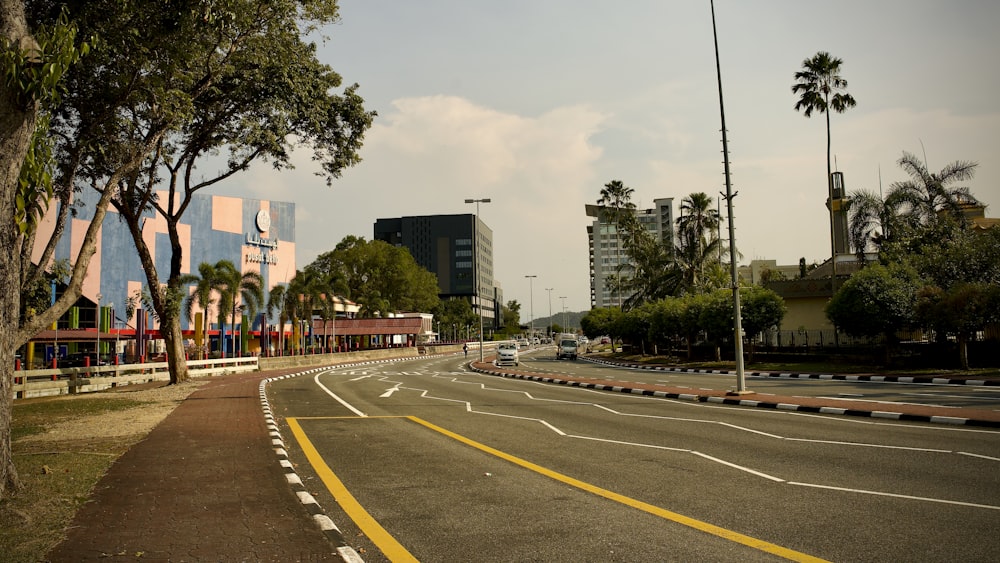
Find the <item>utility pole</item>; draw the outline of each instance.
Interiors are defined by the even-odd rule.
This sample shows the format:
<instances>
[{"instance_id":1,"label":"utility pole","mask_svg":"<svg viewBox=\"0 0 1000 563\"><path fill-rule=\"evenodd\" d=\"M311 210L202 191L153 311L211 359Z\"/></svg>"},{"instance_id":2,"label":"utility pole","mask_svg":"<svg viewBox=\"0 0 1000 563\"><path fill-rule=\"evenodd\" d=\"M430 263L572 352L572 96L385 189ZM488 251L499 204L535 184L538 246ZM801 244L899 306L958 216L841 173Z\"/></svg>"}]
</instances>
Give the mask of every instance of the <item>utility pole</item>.
<instances>
[{"instance_id":1,"label":"utility pole","mask_svg":"<svg viewBox=\"0 0 1000 563\"><path fill-rule=\"evenodd\" d=\"M551 298L551 293L554 288L544 288L548 293L549 318L548 336L551 337L553 332L552 327L553 322Z\"/></svg>"},{"instance_id":2,"label":"utility pole","mask_svg":"<svg viewBox=\"0 0 1000 563\"><path fill-rule=\"evenodd\" d=\"M528 278L529 282L529 294L530 318L529 325L530 323L529 339L534 337L533 316L533 279L538 277L535 275L525 275L524 277Z\"/></svg>"},{"instance_id":3,"label":"utility pole","mask_svg":"<svg viewBox=\"0 0 1000 563\"><path fill-rule=\"evenodd\" d=\"M737 252L735 240L732 201L736 194L731 193L730 167L728 157L727 133L724 110L720 63L714 9L714 0L710 0L719 97L726 192L724 196L727 202L728 218L728 228L730 243L730 267L732 290L733 295L735 356L737 376L737 387L733 394L739 394L750 393L746 389L743 358L741 308L737 272Z\"/></svg>"}]
</instances>

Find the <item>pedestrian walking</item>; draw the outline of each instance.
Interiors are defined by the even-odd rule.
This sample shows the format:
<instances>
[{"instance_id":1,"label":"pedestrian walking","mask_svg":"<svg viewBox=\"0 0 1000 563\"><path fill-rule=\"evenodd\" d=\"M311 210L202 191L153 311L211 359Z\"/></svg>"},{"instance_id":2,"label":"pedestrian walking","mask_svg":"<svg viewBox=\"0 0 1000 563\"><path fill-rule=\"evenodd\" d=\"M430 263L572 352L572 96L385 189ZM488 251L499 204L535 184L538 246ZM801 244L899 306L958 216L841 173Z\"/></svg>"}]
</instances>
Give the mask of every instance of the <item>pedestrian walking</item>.
<instances>
[{"instance_id":1,"label":"pedestrian walking","mask_svg":"<svg viewBox=\"0 0 1000 563\"><path fill-rule=\"evenodd\" d=\"M466 357L467 357L468 353L468 346L466 342L464 345L463 343L463 351Z\"/></svg>"}]
</instances>

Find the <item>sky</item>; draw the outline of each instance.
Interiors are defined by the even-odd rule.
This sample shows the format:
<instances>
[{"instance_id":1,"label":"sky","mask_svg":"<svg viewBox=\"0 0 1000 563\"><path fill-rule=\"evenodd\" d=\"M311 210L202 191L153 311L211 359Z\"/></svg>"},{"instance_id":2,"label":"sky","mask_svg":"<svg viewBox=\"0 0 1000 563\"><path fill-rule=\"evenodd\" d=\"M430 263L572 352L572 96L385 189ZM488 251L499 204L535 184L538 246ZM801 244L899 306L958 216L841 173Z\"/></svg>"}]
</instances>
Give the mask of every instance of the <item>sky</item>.
<instances>
[{"instance_id":1,"label":"sky","mask_svg":"<svg viewBox=\"0 0 1000 563\"><path fill-rule=\"evenodd\" d=\"M709 0L516 0L495 3L484 0L341 0L341 21L324 29L317 41L319 58L343 76L344 86L357 82L367 107L378 114L359 154L363 160L328 187L305 151L294 154L295 169L276 172L263 163L213 189L213 194L296 202L296 259L299 270L350 234L371 240L376 218L476 212L464 199L491 198L478 211L493 232L494 276L506 299L520 302L522 323L554 313L590 309L586 204L595 203L604 184L618 179L634 190L633 201L640 209L651 207L655 198L674 197L675 215L682 198L701 191L717 198L724 189L719 96ZM791 85L804 60L823 50L843 60L841 71L858 106L831 117L832 150L848 191L886 189L907 177L896 163L905 151L918 156L935 172L958 160L978 162L976 177L966 185L987 205L987 216L1000 216L1000 42L993 29L1000 20L1000 3L993 0L842 0L837 3L795 0L717 0L715 9L734 202L734 226L742 263L765 258L786 264L822 262L830 253L826 172L826 129L823 115L796 113Z\"/></svg>"}]
</instances>

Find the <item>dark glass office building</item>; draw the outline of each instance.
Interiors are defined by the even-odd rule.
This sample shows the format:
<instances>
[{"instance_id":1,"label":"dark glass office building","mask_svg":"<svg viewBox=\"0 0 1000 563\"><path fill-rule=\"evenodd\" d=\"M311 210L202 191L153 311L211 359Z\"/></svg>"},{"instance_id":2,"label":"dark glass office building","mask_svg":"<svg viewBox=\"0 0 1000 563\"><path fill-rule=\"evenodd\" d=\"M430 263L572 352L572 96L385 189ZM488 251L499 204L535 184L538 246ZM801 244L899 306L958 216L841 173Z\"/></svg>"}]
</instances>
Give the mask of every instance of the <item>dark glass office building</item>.
<instances>
[{"instance_id":1,"label":"dark glass office building","mask_svg":"<svg viewBox=\"0 0 1000 563\"><path fill-rule=\"evenodd\" d=\"M495 284L493 275L492 230L474 214L418 216L376 219L373 239L408 248L416 262L438 277L440 299L461 298L469 300L476 313L482 312L485 330L488 335L490 328L499 328L497 312L502 302L502 294Z\"/></svg>"}]
</instances>

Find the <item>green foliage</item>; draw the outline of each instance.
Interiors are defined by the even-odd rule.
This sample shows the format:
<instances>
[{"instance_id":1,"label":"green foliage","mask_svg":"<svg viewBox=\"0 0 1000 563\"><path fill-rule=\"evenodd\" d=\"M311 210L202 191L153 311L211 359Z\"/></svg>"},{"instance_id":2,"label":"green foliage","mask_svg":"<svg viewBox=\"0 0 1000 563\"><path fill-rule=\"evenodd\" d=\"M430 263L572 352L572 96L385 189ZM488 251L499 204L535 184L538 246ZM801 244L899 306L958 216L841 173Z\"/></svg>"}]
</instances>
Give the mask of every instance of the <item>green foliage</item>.
<instances>
[{"instance_id":1,"label":"green foliage","mask_svg":"<svg viewBox=\"0 0 1000 563\"><path fill-rule=\"evenodd\" d=\"M440 327L450 327L453 325L457 327L463 328L468 326L473 327L474 331L478 333L479 324L480 320L478 315L474 312L469 301L461 298L452 298L443 301L432 311L435 322L440 322Z\"/></svg>"},{"instance_id":2,"label":"green foliage","mask_svg":"<svg viewBox=\"0 0 1000 563\"><path fill-rule=\"evenodd\" d=\"M623 335L620 331L624 328L620 321L624 315L621 310L614 308L602 308L598 307L590 310L581 318L581 328L584 334L590 337L597 337L603 335L607 335L617 338Z\"/></svg>"},{"instance_id":3,"label":"green foliage","mask_svg":"<svg viewBox=\"0 0 1000 563\"><path fill-rule=\"evenodd\" d=\"M336 280L336 285L331 287L361 305L361 316L373 316L378 313L401 312L429 312L434 310L440 302L438 295L439 287L436 276L417 264L407 249L391 245L382 241L366 241L363 237L347 236L332 250L321 255L304 269L329 280Z\"/></svg>"},{"instance_id":4,"label":"green foliage","mask_svg":"<svg viewBox=\"0 0 1000 563\"><path fill-rule=\"evenodd\" d=\"M763 332L779 326L787 310L783 299L774 291L757 286L740 289L741 313L742 326L745 336L752 341Z\"/></svg>"},{"instance_id":5,"label":"green foliage","mask_svg":"<svg viewBox=\"0 0 1000 563\"><path fill-rule=\"evenodd\" d=\"M503 325L502 332L507 335L510 336L520 333L520 313L521 305L517 300L512 300L502 307L502 321Z\"/></svg>"},{"instance_id":6,"label":"green foliage","mask_svg":"<svg viewBox=\"0 0 1000 563\"><path fill-rule=\"evenodd\" d=\"M5 85L16 93L16 103L25 108L36 106L43 109L36 122L31 142L21 167L15 199L15 220L21 233L32 230L47 210L54 194L53 183L53 152L49 131L50 121L49 108L58 103L65 89L62 79L66 72L90 51L90 43L76 44L78 32L76 25L69 23L65 8L53 24L40 26L35 34L33 44L13 46L6 37L0 39L0 67Z\"/></svg>"},{"instance_id":7,"label":"green foliage","mask_svg":"<svg viewBox=\"0 0 1000 563\"><path fill-rule=\"evenodd\" d=\"M77 44L78 26L74 23L70 23L67 11L63 8L53 24L39 26L34 34L34 40L26 44L14 45L5 37L0 37L0 67L5 85L18 94L18 104L26 108L38 103L47 104L58 101L65 88L60 82L66 72L90 50L90 44L86 42Z\"/></svg>"},{"instance_id":8,"label":"green foliage","mask_svg":"<svg viewBox=\"0 0 1000 563\"><path fill-rule=\"evenodd\" d=\"M909 325L913 319L916 290L918 284L916 274L911 269L896 265L884 266L875 264L867 267L854 274L840 288L825 308L827 316L837 328L855 336L870 336L883 335L891 339L895 332Z\"/></svg>"}]
</instances>

